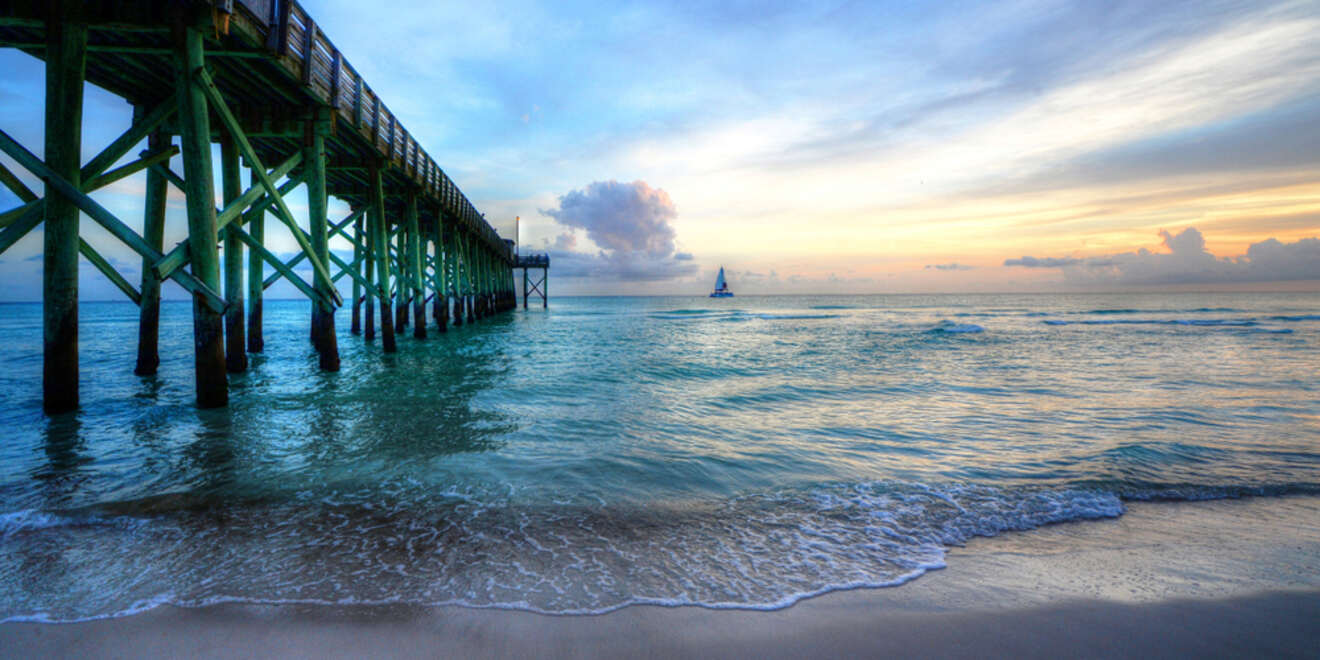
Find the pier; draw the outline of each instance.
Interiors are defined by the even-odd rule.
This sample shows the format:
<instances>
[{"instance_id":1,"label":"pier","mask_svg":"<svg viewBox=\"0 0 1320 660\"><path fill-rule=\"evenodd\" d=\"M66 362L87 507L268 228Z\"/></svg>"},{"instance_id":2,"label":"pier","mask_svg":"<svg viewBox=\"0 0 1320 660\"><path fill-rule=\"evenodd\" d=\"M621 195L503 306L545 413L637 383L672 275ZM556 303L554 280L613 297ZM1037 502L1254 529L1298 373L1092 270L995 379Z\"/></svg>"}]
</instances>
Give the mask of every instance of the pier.
<instances>
[{"instance_id":1,"label":"pier","mask_svg":"<svg viewBox=\"0 0 1320 660\"><path fill-rule=\"evenodd\" d=\"M282 278L313 302L309 334L323 370L340 369L334 311L347 304L351 309L351 332L389 352L397 350L396 335L410 328L415 339L516 308L515 253L407 130L299 4L288 0L122 0L114 3L61 0L0 0L0 46L19 49L46 62L44 159L9 135L0 117L0 149L45 186L40 195L0 162L0 180L23 204L0 214L0 254L36 227L43 224L43 405L52 414L75 409L79 404L78 261L85 258L140 308L137 374L154 375L158 364L158 325L162 282L172 281L193 295L196 405L209 408L228 405L228 374L247 370L247 353L263 351L263 291ZM88 162L81 162L83 90L88 81L121 97L135 108L132 124ZM145 169L146 181L141 234L87 194ZM135 286L79 234L82 214L142 257L142 278ZM167 193L172 186L186 199L187 239L174 247L163 245ZM296 256L284 261L269 250L265 227L271 215L299 244ZM296 217L283 197L305 184L308 197L307 218ZM350 260L329 251L329 239L342 236L354 249ZM327 217L329 197L341 199L352 211L342 219ZM220 144L220 208L212 162L212 143ZM345 301L335 284L349 277L353 296ZM311 282L294 271L304 262L312 268ZM123 162L145 140L146 149Z\"/></svg>"}]
</instances>

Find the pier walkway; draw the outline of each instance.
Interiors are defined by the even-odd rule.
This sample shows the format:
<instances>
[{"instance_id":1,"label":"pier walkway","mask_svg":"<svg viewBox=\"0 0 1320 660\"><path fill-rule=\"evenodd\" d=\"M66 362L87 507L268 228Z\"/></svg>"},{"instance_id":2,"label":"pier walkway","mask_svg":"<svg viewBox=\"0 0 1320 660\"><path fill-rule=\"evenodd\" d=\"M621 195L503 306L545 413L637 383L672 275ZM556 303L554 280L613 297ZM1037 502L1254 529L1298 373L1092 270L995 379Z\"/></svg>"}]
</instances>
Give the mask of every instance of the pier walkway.
<instances>
[{"instance_id":1,"label":"pier walkway","mask_svg":"<svg viewBox=\"0 0 1320 660\"><path fill-rule=\"evenodd\" d=\"M263 351L262 298L264 289L283 277L314 302L310 334L324 370L340 369L333 310L351 304L352 332L380 341L383 352L396 351L395 334L410 325L416 337L515 308L514 253L297 2L289 0L0 0L0 46L19 49L46 62L45 149L19 144L0 121L0 149L45 186L40 196L0 162L0 179L24 204L0 215L0 253L43 223L44 397L45 410L55 414L78 407L78 259L85 258L141 308L137 373L156 372L160 285L169 279L193 294L197 404L202 407L225 406L228 400L227 374L247 369L247 353ZM127 100L135 109L132 125L88 162L80 162L84 82L90 82ZM141 234L87 194L145 169L147 178ZM142 281L129 283L78 231L84 214L142 257ZM175 246L163 246L166 194L173 185L186 197L187 240ZM279 221L301 248L291 260L281 260L266 247L266 215ZM307 218L296 217L283 197L304 184L308 195ZM220 143L222 207L217 210L211 144ZM351 261L330 252L327 242L338 234L354 247ZM336 221L326 216L329 196L345 201L352 213ZM353 299L344 302L335 284L346 277L352 279ZM310 283L294 271L305 261L314 271ZM131 158L128 153L145 141L147 148Z\"/></svg>"}]
</instances>

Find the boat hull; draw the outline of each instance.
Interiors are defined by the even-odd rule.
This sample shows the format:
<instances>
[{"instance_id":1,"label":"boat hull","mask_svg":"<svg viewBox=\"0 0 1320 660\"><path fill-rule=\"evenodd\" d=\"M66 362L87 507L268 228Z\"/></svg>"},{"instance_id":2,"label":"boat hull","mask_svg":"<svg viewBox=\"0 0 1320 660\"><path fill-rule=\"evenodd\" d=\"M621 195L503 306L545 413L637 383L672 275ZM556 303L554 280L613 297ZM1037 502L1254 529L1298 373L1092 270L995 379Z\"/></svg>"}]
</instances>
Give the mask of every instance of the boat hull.
<instances>
[{"instance_id":1,"label":"boat hull","mask_svg":"<svg viewBox=\"0 0 1320 660\"><path fill-rule=\"evenodd\" d=\"M725 298L734 297L734 294L731 292L714 292L709 295L709 297L714 298Z\"/></svg>"}]
</instances>

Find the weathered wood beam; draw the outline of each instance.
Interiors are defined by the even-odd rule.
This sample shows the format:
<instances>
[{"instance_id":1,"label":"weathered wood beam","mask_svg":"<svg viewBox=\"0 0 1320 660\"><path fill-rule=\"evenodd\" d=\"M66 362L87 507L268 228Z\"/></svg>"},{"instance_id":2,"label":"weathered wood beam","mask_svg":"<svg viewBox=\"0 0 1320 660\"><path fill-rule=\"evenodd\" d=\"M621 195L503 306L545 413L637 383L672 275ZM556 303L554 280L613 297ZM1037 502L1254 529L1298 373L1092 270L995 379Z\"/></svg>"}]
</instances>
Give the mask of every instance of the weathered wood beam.
<instances>
[{"instance_id":1,"label":"weathered wood beam","mask_svg":"<svg viewBox=\"0 0 1320 660\"><path fill-rule=\"evenodd\" d=\"M253 170L259 173L260 181L274 201L278 210L277 215L292 231L297 225L295 218L277 191L277 187L267 174L264 165L243 132L241 126L228 107L223 97L204 67L198 66L192 73L198 89L211 102L211 107L234 139L237 146ZM317 275L329 282L330 274L323 260L317 257L308 240L295 231L294 235L303 251L310 253L309 260ZM331 291L336 306L343 303L337 291Z\"/></svg>"},{"instance_id":2,"label":"weathered wood beam","mask_svg":"<svg viewBox=\"0 0 1320 660\"><path fill-rule=\"evenodd\" d=\"M361 304L363 285L358 276L358 271L366 253L361 244L363 227L360 214L354 221L354 235L348 240L353 244L354 256L352 271L354 275L352 289L351 323L350 332L354 334L361 334ZM358 90L360 94L360 77Z\"/></svg>"},{"instance_id":3,"label":"weathered wood beam","mask_svg":"<svg viewBox=\"0 0 1320 660\"><path fill-rule=\"evenodd\" d=\"M400 332L409 325L408 307L411 297L411 274L409 270L409 261L407 257L407 217L407 208L405 204L405 217L396 226L396 230L393 235L395 239L395 248L392 252L395 259L394 270L397 274L395 286L396 293L395 326Z\"/></svg>"},{"instance_id":4,"label":"weathered wood beam","mask_svg":"<svg viewBox=\"0 0 1320 660\"><path fill-rule=\"evenodd\" d=\"M53 191L72 201L75 206L117 238L139 254L153 259L153 263L164 257L154 250L135 232L98 203L80 191L64 178L59 176L2 130L0 130L0 149L29 171L46 181ZM186 290L202 299L208 308L216 313L222 313L226 304L215 290L193 275L185 272L175 272L169 276Z\"/></svg>"},{"instance_id":5,"label":"weathered wood beam","mask_svg":"<svg viewBox=\"0 0 1320 660\"><path fill-rule=\"evenodd\" d=\"M248 364L245 333L246 329L243 277L243 245L233 232L235 227L232 223L219 231L223 241L223 269L224 291L228 305L224 318L226 369L231 373L246 372ZM221 141L221 165L222 197L226 206L233 204L241 194L240 167L239 157L231 136L223 135Z\"/></svg>"},{"instance_id":6,"label":"weathered wood beam","mask_svg":"<svg viewBox=\"0 0 1320 660\"><path fill-rule=\"evenodd\" d=\"M364 259L360 254L351 263L345 264L337 274L332 278L336 283L345 276L349 276L353 281L355 289L359 289L358 293L360 294L361 283L357 271ZM354 298L354 304L356 305L357 298Z\"/></svg>"},{"instance_id":7,"label":"weathered wood beam","mask_svg":"<svg viewBox=\"0 0 1320 660\"><path fill-rule=\"evenodd\" d=\"M84 257L129 298L136 304L141 304L141 294L120 274L116 271L110 263L80 237L78 251Z\"/></svg>"},{"instance_id":8,"label":"weathered wood beam","mask_svg":"<svg viewBox=\"0 0 1320 660\"><path fill-rule=\"evenodd\" d=\"M81 181L80 162L87 35L87 25L70 20L76 13L74 0L57 0L47 23L45 137L45 163L35 163L47 170L44 239L43 266L43 406L48 415L75 410L79 404L78 281L79 210L73 199L53 193L60 188L55 180L63 181L76 194ZM21 165L39 175L43 174L20 161Z\"/></svg>"},{"instance_id":9,"label":"weathered wood beam","mask_svg":"<svg viewBox=\"0 0 1320 660\"><path fill-rule=\"evenodd\" d=\"M159 363L158 349L160 292L161 281L151 268L152 260L144 255L142 269L141 298L139 316L139 334L138 355L134 373L141 375L156 374ZM145 196L143 237L148 246L158 252L163 248L163 240L168 188L168 183L159 171L159 166L148 169ZM156 150L170 142L169 136L159 132L153 132L149 138L148 150Z\"/></svg>"},{"instance_id":10,"label":"weathered wood beam","mask_svg":"<svg viewBox=\"0 0 1320 660\"><path fill-rule=\"evenodd\" d=\"M249 292L248 329L247 336L249 352L259 353L264 351L263 317L264 313L263 258L254 250L248 250L248 282ZM264 244L265 207L259 210L250 209L244 213L245 222L253 238L258 242ZM258 176L253 172L249 172L249 188L259 188Z\"/></svg>"},{"instance_id":11,"label":"weathered wood beam","mask_svg":"<svg viewBox=\"0 0 1320 660\"><path fill-rule=\"evenodd\" d=\"M83 167L81 173L83 181L88 181L105 171L144 139L175 112L175 100L171 99L161 103L149 111Z\"/></svg>"},{"instance_id":12,"label":"weathered wood beam","mask_svg":"<svg viewBox=\"0 0 1320 660\"><path fill-rule=\"evenodd\" d=\"M8 154L29 170L47 181L54 191L71 200L75 206L132 249L142 255L158 260L164 257L149 247L141 237L107 210L89 197L76 189L72 184L49 169L0 129L0 150ZM187 273L175 272L170 277L191 293L200 296L211 310L222 313L226 303L214 290L195 277ZM18 228L12 225L10 229Z\"/></svg>"},{"instance_id":13,"label":"weathered wood beam","mask_svg":"<svg viewBox=\"0 0 1320 660\"><path fill-rule=\"evenodd\" d=\"M167 161L174 156L180 153L178 147L171 145L165 148L152 152L143 152L139 159L94 177L84 182L81 189L86 192L97 190L152 166Z\"/></svg>"},{"instance_id":14,"label":"weathered wood beam","mask_svg":"<svg viewBox=\"0 0 1320 660\"><path fill-rule=\"evenodd\" d=\"M279 257L273 254L254 238L236 225L232 225L231 229L236 237L242 241L262 258L264 262L269 264L286 279L311 300L316 301L322 298L320 294L309 284L300 277L290 268L286 267Z\"/></svg>"},{"instance_id":15,"label":"weathered wood beam","mask_svg":"<svg viewBox=\"0 0 1320 660\"><path fill-rule=\"evenodd\" d=\"M384 207L382 173L379 167L373 166L369 173L371 194L371 212L369 217L373 223L375 240L373 246L373 253L376 258L377 282L377 293L380 305L380 320L383 350L387 353L392 353L397 351L390 297L388 292L390 287L390 269L388 251L389 244Z\"/></svg>"},{"instance_id":16,"label":"weathered wood beam","mask_svg":"<svg viewBox=\"0 0 1320 660\"><path fill-rule=\"evenodd\" d=\"M89 193L165 160L177 153L177 148L172 148L144 155L138 160L102 174L94 175L90 178L84 178L78 187L82 192ZM22 188L30 197L19 195L26 203L0 215L0 227L9 226L28 213L43 213L43 199L38 198L23 186Z\"/></svg>"},{"instance_id":17,"label":"weathered wood beam","mask_svg":"<svg viewBox=\"0 0 1320 660\"><path fill-rule=\"evenodd\" d=\"M197 78L204 65L204 45L202 33L194 26L183 30L175 45L176 90L186 190L185 194L189 229L188 250L193 273L211 289L220 288L220 267L218 249L218 227L215 208L211 156L211 136L207 98ZM228 405L228 392L222 312L207 309L194 300L194 335L197 405L203 409Z\"/></svg>"},{"instance_id":18,"label":"weathered wood beam","mask_svg":"<svg viewBox=\"0 0 1320 660\"><path fill-rule=\"evenodd\" d=\"M361 216L361 212L356 212L330 229L329 235L332 236L341 231L343 227L352 222ZM307 257L306 253L300 252L289 260L283 263L291 269ZM279 279L279 275L275 274L265 280L262 287L264 289L268 288L275 283ZM331 259L335 259L334 253L329 253ZM352 238L347 239L352 243Z\"/></svg>"},{"instance_id":19,"label":"weathered wood beam","mask_svg":"<svg viewBox=\"0 0 1320 660\"><path fill-rule=\"evenodd\" d=\"M217 227L223 229L250 208L264 212L273 201L271 195L266 193L265 187L259 184L251 187L241 195L226 204L225 208L217 213ZM188 243L184 242L176 246L153 268L162 279L168 277L178 269L190 262ZM299 153L287 160L270 174L283 177L301 162L303 156ZM279 199L301 183L301 179L291 179L277 189L275 197ZM172 183L186 191L187 183L165 168L162 172Z\"/></svg>"},{"instance_id":20,"label":"weathered wood beam","mask_svg":"<svg viewBox=\"0 0 1320 660\"><path fill-rule=\"evenodd\" d=\"M410 190L405 214L407 225L407 241L409 264L410 285L412 289L413 308L414 338L422 339L426 338L426 325L421 246L417 195Z\"/></svg>"},{"instance_id":21,"label":"weathered wood beam","mask_svg":"<svg viewBox=\"0 0 1320 660\"><path fill-rule=\"evenodd\" d=\"M304 149L304 158L308 196L310 241L315 257L326 263L332 255L329 250L328 216L325 171L325 138L329 130L329 122L327 118L317 120L313 126ZM335 303L326 302L340 298L329 273L316 271L314 275L314 285L320 295L313 308L311 333L314 345L318 351L320 368L325 371L339 371L340 365L334 321L335 304L342 304L342 299Z\"/></svg>"},{"instance_id":22,"label":"weathered wood beam","mask_svg":"<svg viewBox=\"0 0 1320 660\"><path fill-rule=\"evenodd\" d=\"M0 181L24 203L32 203L38 200L38 196L24 184L2 163L0 163Z\"/></svg>"}]
</instances>

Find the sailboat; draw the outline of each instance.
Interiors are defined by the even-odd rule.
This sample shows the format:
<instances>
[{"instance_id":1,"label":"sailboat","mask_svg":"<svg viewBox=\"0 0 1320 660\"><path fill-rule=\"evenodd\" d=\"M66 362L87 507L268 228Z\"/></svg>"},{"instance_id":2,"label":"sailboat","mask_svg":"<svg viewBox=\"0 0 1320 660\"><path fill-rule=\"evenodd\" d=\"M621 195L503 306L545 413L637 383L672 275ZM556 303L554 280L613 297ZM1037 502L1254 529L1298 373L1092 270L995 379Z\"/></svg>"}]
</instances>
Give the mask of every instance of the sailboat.
<instances>
[{"instance_id":1,"label":"sailboat","mask_svg":"<svg viewBox=\"0 0 1320 660\"><path fill-rule=\"evenodd\" d=\"M724 268L721 267L717 276L714 290L709 297L716 298L732 297L735 295L728 288L725 278Z\"/></svg>"}]
</instances>

